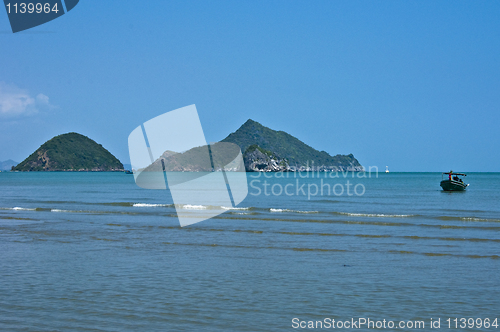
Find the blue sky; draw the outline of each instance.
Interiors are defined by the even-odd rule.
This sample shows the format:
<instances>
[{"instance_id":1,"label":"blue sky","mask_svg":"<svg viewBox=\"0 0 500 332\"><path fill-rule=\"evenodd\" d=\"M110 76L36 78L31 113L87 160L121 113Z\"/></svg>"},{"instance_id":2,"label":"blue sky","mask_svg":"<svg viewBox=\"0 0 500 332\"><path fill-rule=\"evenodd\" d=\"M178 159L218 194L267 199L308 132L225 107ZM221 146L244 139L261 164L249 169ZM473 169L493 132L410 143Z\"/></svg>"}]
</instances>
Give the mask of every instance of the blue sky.
<instances>
[{"instance_id":1,"label":"blue sky","mask_svg":"<svg viewBox=\"0 0 500 332\"><path fill-rule=\"evenodd\" d=\"M500 54L500 1L309 1L109 1L83 0L69 13L52 22L12 35L5 10L0 11L0 161L10 159L20 162L47 140L58 134L74 131L88 136L104 146L124 163L128 163L127 136L141 123L165 112L195 103L208 141L221 140L250 118L274 129L286 131L315 148L333 154L353 153L364 166L388 166L394 171L500 171Z\"/></svg>"}]
</instances>

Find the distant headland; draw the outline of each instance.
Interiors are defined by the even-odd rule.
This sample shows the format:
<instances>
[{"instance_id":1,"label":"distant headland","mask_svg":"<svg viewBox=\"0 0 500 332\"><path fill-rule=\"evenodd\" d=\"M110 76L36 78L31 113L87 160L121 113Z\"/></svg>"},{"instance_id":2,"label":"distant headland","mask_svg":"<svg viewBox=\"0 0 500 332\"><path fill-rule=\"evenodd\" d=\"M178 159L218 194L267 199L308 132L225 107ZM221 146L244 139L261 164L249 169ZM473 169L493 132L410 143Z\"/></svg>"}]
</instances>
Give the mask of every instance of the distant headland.
<instances>
[{"instance_id":1,"label":"distant headland","mask_svg":"<svg viewBox=\"0 0 500 332\"><path fill-rule=\"evenodd\" d=\"M19 163L14 161L10 159L9 160L1 162L0 163L0 171L10 171L12 167L16 166Z\"/></svg>"}]
</instances>

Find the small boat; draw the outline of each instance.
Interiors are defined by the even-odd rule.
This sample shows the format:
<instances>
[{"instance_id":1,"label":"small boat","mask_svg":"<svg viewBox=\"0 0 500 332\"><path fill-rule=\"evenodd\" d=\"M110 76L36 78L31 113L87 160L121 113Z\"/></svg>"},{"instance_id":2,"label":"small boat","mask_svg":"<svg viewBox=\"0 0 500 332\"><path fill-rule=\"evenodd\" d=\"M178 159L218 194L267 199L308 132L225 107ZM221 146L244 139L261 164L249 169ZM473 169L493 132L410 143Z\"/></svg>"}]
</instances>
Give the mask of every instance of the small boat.
<instances>
[{"instance_id":1,"label":"small boat","mask_svg":"<svg viewBox=\"0 0 500 332\"><path fill-rule=\"evenodd\" d=\"M389 173L389 170L387 165L386 168L385 173Z\"/></svg>"},{"instance_id":2,"label":"small boat","mask_svg":"<svg viewBox=\"0 0 500 332\"><path fill-rule=\"evenodd\" d=\"M464 183L460 176L466 176L466 174L460 173L453 173L453 171L448 172L442 173L442 180L440 184L444 191L464 191L470 185L465 183ZM444 174L448 174L448 179L446 180L443 179Z\"/></svg>"},{"instance_id":3,"label":"small boat","mask_svg":"<svg viewBox=\"0 0 500 332\"><path fill-rule=\"evenodd\" d=\"M125 172L124 170L125 174L133 174L133 171L129 170L125 170Z\"/></svg>"}]
</instances>

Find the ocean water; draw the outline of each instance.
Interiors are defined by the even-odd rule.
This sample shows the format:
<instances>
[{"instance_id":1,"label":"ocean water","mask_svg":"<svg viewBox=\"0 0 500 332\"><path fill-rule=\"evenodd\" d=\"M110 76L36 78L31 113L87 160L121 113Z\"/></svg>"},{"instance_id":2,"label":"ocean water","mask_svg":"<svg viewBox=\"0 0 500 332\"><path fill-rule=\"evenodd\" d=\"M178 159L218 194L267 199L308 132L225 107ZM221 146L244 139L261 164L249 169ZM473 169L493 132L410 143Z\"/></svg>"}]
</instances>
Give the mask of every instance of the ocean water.
<instances>
[{"instance_id":1,"label":"ocean water","mask_svg":"<svg viewBox=\"0 0 500 332\"><path fill-rule=\"evenodd\" d=\"M430 330L430 321L441 319L441 328L448 328L446 318L500 319L500 173L470 173L465 180L471 185L466 192L445 193L439 186L441 173L392 173L363 178L352 172L333 179L317 173L257 175L248 174L249 194L236 210L229 208L223 215L186 227L180 228L168 191L142 189L136 186L132 176L119 173L0 173L0 331L278 331L297 330L295 322L322 321L326 318L344 321L361 318L399 322L425 321L425 330ZM185 205L183 209L209 209L214 207ZM493 327L474 326L474 330L499 330Z\"/></svg>"}]
</instances>

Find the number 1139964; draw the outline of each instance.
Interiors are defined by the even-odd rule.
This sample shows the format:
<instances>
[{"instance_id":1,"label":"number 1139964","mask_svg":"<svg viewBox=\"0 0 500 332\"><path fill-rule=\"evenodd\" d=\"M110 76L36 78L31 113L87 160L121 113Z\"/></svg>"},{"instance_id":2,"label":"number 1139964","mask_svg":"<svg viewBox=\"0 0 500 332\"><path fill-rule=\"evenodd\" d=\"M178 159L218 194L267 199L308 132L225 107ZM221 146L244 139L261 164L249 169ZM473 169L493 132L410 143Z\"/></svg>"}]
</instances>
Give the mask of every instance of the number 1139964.
<instances>
[{"instance_id":1,"label":"number 1139964","mask_svg":"<svg viewBox=\"0 0 500 332\"><path fill-rule=\"evenodd\" d=\"M496 329L499 327L498 318L491 319L489 318L449 318L444 321L447 323L449 329L465 329L463 328L476 329L483 328L490 329L488 328Z\"/></svg>"},{"instance_id":2,"label":"number 1139964","mask_svg":"<svg viewBox=\"0 0 500 332\"><path fill-rule=\"evenodd\" d=\"M24 14L28 13L30 14L34 13L39 14L44 14L42 13L48 14L52 12L56 13L60 10L56 2L53 6L49 3L31 3L33 2L25 3L20 3L14 2L16 3L9 3L5 4L8 14Z\"/></svg>"}]
</instances>

